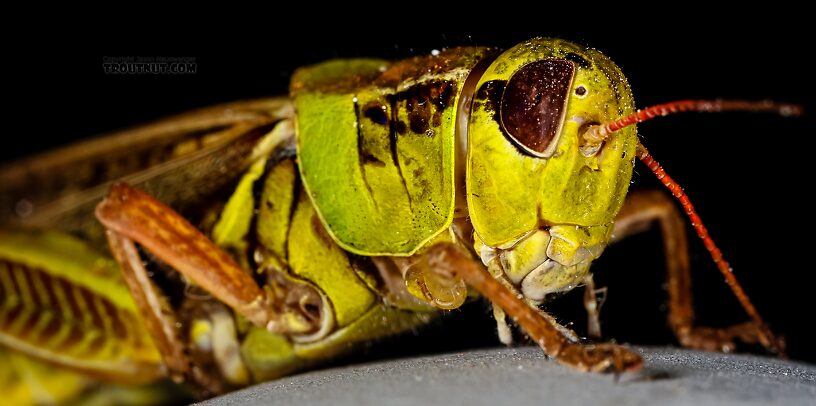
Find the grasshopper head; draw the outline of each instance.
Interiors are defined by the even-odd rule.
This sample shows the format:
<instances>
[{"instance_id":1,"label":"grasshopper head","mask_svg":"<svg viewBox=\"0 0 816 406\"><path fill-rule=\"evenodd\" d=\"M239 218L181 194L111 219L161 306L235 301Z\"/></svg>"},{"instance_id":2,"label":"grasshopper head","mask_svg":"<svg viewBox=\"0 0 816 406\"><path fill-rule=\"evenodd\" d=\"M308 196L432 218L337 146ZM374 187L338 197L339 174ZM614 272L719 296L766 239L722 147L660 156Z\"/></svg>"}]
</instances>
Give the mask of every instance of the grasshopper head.
<instances>
[{"instance_id":1,"label":"grasshopper head","mask_svg":"<svg viewBox=\"0 0 816 406\"><path fill-rule=\"evenodd\" d=\"M549 292L569 289L581 283L588 273L589 263L598 256L611 238L612 224L625 199L635 158L640 158L679 199L682 191L651 157L645 147L639 144L634 124L670 114L689 111L708 112L737 111L768 112L788 116L801 115L801 106L768 101L722 100L683 100L657 105L635 112L632 94L624 76L613 62L597 51L560 40L539 38L522 43L500 55L486 70L476 86L468 129L467 190L468 210L474 228L476 248L486 265L497 266L530 299L540 299ZM687 198L680 201L724 275L730 273Z\"/></svg>"},{"instance_id":2,"label":"grasshopper head","mask_svg":"<svg viewBox=\"0 0 816 406\"><path fill-rule=\"evenodd\" d=\"M524 249L531 258L503 261L517 269L505 269L505 273L517 273L514 278L519 284L533 268L548 260L547 272L552 280L538 282L548 284L547 291L563 290L577 284L586 273L590 261L599 255L611 236L611 225L624 200L631 176L637 142L635 127L629 127L600 142L590 144L583 135L592 126L631 114L634 110L633 98L626 80L613 62L597 51L557 39L534 39L518 45L499 56L485 72L476 87L468 131L467 190L468 206L478 245L499 251L509 251L533 235L537 242Z\"/></svg>"},{"instance_id":3,"label":"grasshopper head","mask_svg":"<svg viewBox=\"0 0 816 406\"><path fill-rule=\"evenodd\" d=\"M486 71L477 85L468 132L467 188L469 212L477 234L489 246L502 246L542 227L565 224L590 227L610 224L623 202L630 181L637 142L636 131L632 126L597 144L586 143L581 135L593 125L609 121L634 112L633 96L625 79L615 64L601 53L565 41L552 39L533 39L508 50L498 57Z\"/></svg>"}]
</instances>

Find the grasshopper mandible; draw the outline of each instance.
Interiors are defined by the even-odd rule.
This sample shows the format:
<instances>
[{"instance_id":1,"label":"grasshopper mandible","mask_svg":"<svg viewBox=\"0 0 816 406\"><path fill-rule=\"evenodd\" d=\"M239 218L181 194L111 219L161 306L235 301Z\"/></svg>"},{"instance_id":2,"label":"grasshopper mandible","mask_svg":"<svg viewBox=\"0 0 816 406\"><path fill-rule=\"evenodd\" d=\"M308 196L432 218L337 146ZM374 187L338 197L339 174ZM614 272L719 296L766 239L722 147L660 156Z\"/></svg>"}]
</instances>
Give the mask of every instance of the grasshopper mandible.
<instances>
[{"instance_id":1,"label":"grasshopper mandible","mask_svg":"<svg viewBox=\"0 0 816 406\"><path fill-rule=\"evenodd\" d=\"M634 124L676 112L744 110L798 115L798 106L767 102L682 100L636 111L628 82L615 64L599 52L561 40L537 38L503 52L479 47L454 48L396 62L371 59L335 60L297 70L292 79L289 97L234 103L201 110L42 156L2 170L1 205L9 215L0 235L0 344L7 348L0 356L36 358L80 374L79 388L94 379L126 383L148 383L167 376L211 394L294 372L351 349L355 344L408 330L430 321L441 309L459 308L474 290L492 302L501 342L511 343L511 318L554 360L584 371L621 373L642 367L640 355L618 344L587 344L537 307L551 294L585 286L590 336L601 336L590 266L608 244L657 222L664 232L669 283L669 324L684 347L729 351L737 340L762 343L769 351L784 354L784 342L773 334L745 294L685 194L639 142ZM641 160L679 200L681 207L752 321L725 329L694 326L684 223L670 196L662 193L627 194L635 160ZM34 389L17 389L21 400L35 397ZM157 283L152 274L171 275Z\"/></svg>"}]
</instances>

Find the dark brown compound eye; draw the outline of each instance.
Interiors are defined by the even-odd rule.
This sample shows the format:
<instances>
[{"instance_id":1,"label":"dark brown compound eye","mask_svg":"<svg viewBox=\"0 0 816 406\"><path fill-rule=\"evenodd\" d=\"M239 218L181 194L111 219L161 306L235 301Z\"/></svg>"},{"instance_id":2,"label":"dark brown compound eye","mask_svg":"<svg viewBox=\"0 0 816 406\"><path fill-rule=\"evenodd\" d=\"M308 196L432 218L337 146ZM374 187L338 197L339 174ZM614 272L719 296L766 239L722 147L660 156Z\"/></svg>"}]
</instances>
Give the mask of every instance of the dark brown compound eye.
<instances>
[{"instance_id":1,"label":"dark brown compound eye","mask_svg":"<svg viewBox=\"0 0 816 406\"><path fill-rule=\"evenodd\" d=\"M574 63L564 59L548 59L529 63L518 70L510 79L503 94L500 108L502 124L505 130L520 148L535 156L546 157L552 155L564 118L568 96L570 92L575 69Z\"/></svg>"}]
</instances>

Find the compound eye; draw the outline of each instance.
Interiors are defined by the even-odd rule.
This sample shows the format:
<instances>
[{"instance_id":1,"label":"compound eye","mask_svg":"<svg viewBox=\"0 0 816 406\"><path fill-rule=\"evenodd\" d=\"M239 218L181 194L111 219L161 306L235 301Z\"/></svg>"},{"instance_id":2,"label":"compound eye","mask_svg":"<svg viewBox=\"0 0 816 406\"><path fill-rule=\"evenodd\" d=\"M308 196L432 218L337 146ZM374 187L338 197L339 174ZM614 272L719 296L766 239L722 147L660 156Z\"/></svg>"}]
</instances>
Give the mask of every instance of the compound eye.
<instances>
[{"instance_id":1,"label":"compound eye","mask_svg":"<svg viewBox=\"0 0 816 406\"><path fill-rule=\"evenodd\" d=\"M570 92L575 69L574 63L564 59L546 59L527 64L517 71L508 82L502 97L500 109L502 124L505 130L516 144L527 153L540 157L550 157L554 151L564 118L568 96Z\"/></svg>"}]
</instances>

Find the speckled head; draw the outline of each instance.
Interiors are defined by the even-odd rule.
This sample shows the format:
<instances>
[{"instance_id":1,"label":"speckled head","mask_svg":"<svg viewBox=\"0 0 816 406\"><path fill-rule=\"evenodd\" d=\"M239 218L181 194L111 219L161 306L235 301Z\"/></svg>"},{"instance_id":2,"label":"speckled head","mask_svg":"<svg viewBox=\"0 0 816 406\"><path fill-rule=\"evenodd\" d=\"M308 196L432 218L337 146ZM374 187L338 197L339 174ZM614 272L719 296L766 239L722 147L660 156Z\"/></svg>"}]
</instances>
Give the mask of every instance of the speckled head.
<instances>
[{"instance_id":1,"label":"speckled head","mask_svg":"<svg viewBox=\"0 0 816 406\"><path fill-rule=\"evenodd\" d=\"M637 140L634 126L620 131L600 145L586 145L580 136L590 125L607 122L634 112L634 102L629 86L617 66L600 52L558 39L537 38L522 43L501 54L484 73L477 85L468 131L467 194L469 213L476 231L484 243L490 246L502 246L544 226L564 224L583 226L609 225L623 202L631 176Z\"/></svg>"}]
</instances>

